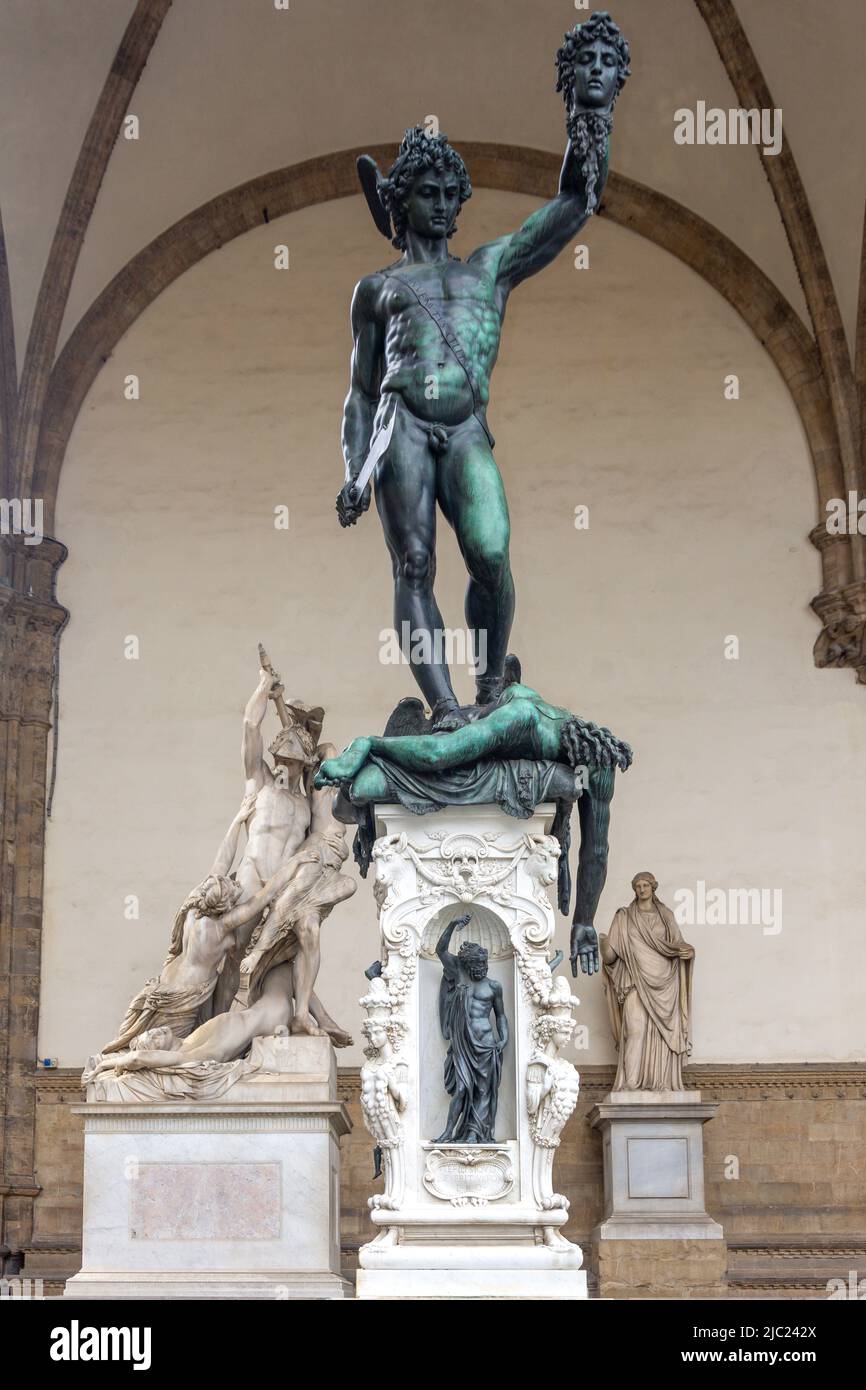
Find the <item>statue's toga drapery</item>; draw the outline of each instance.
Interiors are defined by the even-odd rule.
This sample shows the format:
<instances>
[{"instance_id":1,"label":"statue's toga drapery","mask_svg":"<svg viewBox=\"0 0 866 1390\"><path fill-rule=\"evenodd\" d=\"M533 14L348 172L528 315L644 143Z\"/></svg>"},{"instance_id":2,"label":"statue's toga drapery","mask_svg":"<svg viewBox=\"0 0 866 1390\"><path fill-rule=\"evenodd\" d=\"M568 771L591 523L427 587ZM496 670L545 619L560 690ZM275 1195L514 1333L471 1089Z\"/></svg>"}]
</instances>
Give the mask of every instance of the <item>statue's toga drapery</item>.
<instances>
[{"instance_id":1,"label":"statue's toga drapery","mask_svg":"<svg viewBox=\"0 0 866 1390\"><path fill-rule=\"evenodd\" d=\"M655 898L653 912L641 912L635 903L616 912L607 941L617 957L613 963L604 965L612 1030L619 1047L619 1064L614 1089L683 1090L682 1068L688 1053L693 961L681 958L683 939L672 912ZM643 1016L624 1023L623 1014L630 1007L629 996L633 989Z\"/></svg>"},{"instance_id":2,"label":"statue's toga drapery","mask_svg":"<svg viewBox=\"0 0 866 1390\"><path fill-rule=\"evenodd\" d=\"M502 1062L502 1050L494 1042L482 1043L473 1035L469 1004L473 982L459 983L446 972L440 982L439 1010L441 1030L449 1045L446 1058L444 1078L446 1091L454 1099L460 1097L462 1101L459 1115L451 1127L454 1142L459 1142L470 1134L478 1136L477 1142L486 1143L493 1142Z\"/></svg>"}]
</instances>

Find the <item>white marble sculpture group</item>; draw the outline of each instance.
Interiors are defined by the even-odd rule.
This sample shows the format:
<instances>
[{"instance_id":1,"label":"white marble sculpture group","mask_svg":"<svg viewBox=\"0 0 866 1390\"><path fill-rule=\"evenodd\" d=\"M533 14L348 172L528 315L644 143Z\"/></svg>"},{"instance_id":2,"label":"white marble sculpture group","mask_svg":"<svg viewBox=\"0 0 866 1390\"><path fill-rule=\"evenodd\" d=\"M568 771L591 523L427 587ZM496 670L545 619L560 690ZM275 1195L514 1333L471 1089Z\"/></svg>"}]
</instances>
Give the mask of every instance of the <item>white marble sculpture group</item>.
<instances>
[{"instance_id":1,"label":"white marble sculpture group","mask_svg":"<svg viewBox=\"0 0 866 1390\"><path fill-rule=\"evenodd\" d=\"M244 1070L243 1062L254 1038L278 1034L328 1036L336 1047L351 1045L351 1037L329 1015L313 990L319 966L321 925L334 907L355 893L355 881L340 871L348 855L345 827L332 814L333 792L315 790L312 780L322 759L334 754L334 745L319 743L324 710L285 698L282 684L261 647L260 679L245 708L242 746L245 780L243 800L221 842L209 873L187 896L176 915L164 966L131 1001L116 1037L89 1061L84 1076L90 1098L108 1100L182 1097L213 1099L225 1093ZM273 766L265 758L262 728L269 701L276 707L281 727L269 747ZM238 854L241 828L247 833L243 850Z\"/></svg>"},{"instance_id":2,"label":"white marble sculpture group","mask_svg":"<svg viewBox=\"0 0 866 1390\"><path fill-rule=\"evenodd\" d=\"M324 711L286 697L263 651L259 682L246 706L243 732L244 794L208 873L177 910L164 968L132 999L116 1036L86 1067L86 1262L68 1290L78 1296L142 1296L142 1289L160 1285L166 1296L259 1296L280 1281L298 1297L346 1297L352 1291L339 1271L339 1140L348 1123L337 1097L333 1047L352 1042L315 995L321 922L356 886L341 870L348 856L345 827L333 814L334 789L313 787L314 772L334 748L318 743ZM397 804L377 804L373 894L379 915L379 956L362 999L365 1060L360 1073L360 1102L384 1185L368 1199L375 1237L360 1249L357 1297L479 1297L586 1298L582 1251L563 1235L569 1201L554 1188L554 1158L579 1096L578 1070L564 1054L574 1034L576 1000L553 957L554 912L548 894L556 883L560 843L550 832L556 807L546 802L520 822L493 805L458 806L420 816ZM620 910L599 945L620 1064L613 1093L590 1117L605 1132L605 1219L596 1237L721 1236L703 1209L701 1127L715 1109L683 1090L682 1067L689 1049L692 952L657 895L653 875L639 874L633 904ZM499 1015L498 1036L480 1021L481 1050L496 1046L495 1094L486 1091L487 1123L459 1142L450 1138L454 1065L442 1010L443 967L463 999L455 1016L480 1019L490 997ZM159 1183L170 1171L179 1193L202 1192L195 1223ZM265 757L261 726L272 701L282 724ZM124 1156L133 1134L153 1136L134 1140L145 1158L128 1184ZM301 1209L285 1185L301 1175L318 1193ZM226 1244L226 1230L270 1233L251 1264L248 1235ZM191 1271L186 1240L162 1241L190 1226L203 1266ZM225 1168L225 1189L213 1186L214 1164ZM456 966L481 957L475 976ZM262 1161L262 1133L274 1152Z\"/></svg>"}]
</instances>

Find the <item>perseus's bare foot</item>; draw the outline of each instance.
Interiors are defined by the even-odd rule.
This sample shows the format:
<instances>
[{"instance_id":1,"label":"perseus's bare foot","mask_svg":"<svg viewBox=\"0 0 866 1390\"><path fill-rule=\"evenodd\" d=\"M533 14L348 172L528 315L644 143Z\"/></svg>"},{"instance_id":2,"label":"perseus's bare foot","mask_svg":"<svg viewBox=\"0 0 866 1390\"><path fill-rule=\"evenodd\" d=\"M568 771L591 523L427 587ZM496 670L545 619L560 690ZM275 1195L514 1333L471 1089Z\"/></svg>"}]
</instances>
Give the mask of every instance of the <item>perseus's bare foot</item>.
<instances>
[{"instance_id":1,"label":"perseus's bare foot","mask_svg":"<svg viewBox=\"0 0 866 1390\"><path fill-rule=\"evenodd\" d=\"M309 1013L296 1013L290 1024L290 1031L292 1035L328 1036L325 1029L318 1027Z\"/></svg>"},{"instance_id":2,"label":"perseus's bare foot","mask_svg":"<svg viewBox=\"0 0 866 1390\"><path fill-rule=\"evenodd\" d=\"M316 787L320 789L329 785L338 785L353 778L364 764L371 750L371 739L367 737L356 738L338 757L324 759L314 780Z\"/></svg>"}]
</instances>

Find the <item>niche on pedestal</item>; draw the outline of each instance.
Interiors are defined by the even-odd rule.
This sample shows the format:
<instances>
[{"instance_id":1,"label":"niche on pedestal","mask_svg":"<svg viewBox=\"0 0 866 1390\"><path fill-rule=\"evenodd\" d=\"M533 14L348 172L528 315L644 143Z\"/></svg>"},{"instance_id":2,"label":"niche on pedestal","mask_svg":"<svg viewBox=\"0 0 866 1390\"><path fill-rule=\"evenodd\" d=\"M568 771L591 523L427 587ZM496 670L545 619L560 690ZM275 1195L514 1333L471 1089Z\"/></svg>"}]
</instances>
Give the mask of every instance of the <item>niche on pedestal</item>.
<instances>
[{"instance_id":1,"label":"niche on pedestal","mask_svg":"<svg viewBox=\"0 0 866 1390\"><path fill-rule=\"evenodd\" d=\"M450 1100L443 1081L448 1044L440 1029L439 999L443 970L435 951L440 935L449 922L461 914L461 908L451 904L438 911L427 923L422 934L419 955L419 1055L421 1063L420 1090L420 1129L422 1142L431 1143L444 1131ZM463 942L473 942L488 950L489 977L502 985L504 1010L509 1027L509 1041L504 1051L494 1136L497 1144L517 1140L516 1069L516 1040L514 990L514 957L508 929L500 917L487 907L475 903L466 909L470 916L470 923L454 932L449 948L455 955Z\"/></svg>"}]
</instances>

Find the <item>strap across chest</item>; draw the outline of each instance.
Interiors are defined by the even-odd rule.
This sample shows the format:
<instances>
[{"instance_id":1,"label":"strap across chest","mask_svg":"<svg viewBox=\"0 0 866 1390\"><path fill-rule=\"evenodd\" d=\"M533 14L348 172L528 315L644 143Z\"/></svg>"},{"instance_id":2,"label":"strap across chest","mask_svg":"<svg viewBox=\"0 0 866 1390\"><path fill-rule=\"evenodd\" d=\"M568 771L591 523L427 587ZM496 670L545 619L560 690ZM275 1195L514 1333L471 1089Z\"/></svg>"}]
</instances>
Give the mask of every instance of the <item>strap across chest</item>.
<instances>
[{"instance_id":1,"label":"strap across chest","mask_svg":"<svg viewBox=\"0 0 866 1390\"><path fill-rule=\"evenodd\" d=\"M495 442L487 424L486 412L482 403L477 380L470 361L453 329L443 318L431 297L425 292L416 288L409 280L393 272L383 270L381 273L386 280L398 282L408 290L428 315L439 331L443 339L465 374L471 392L473 403L473 412L481 424L492 448Z\"/></svg>"}]
</instances>

